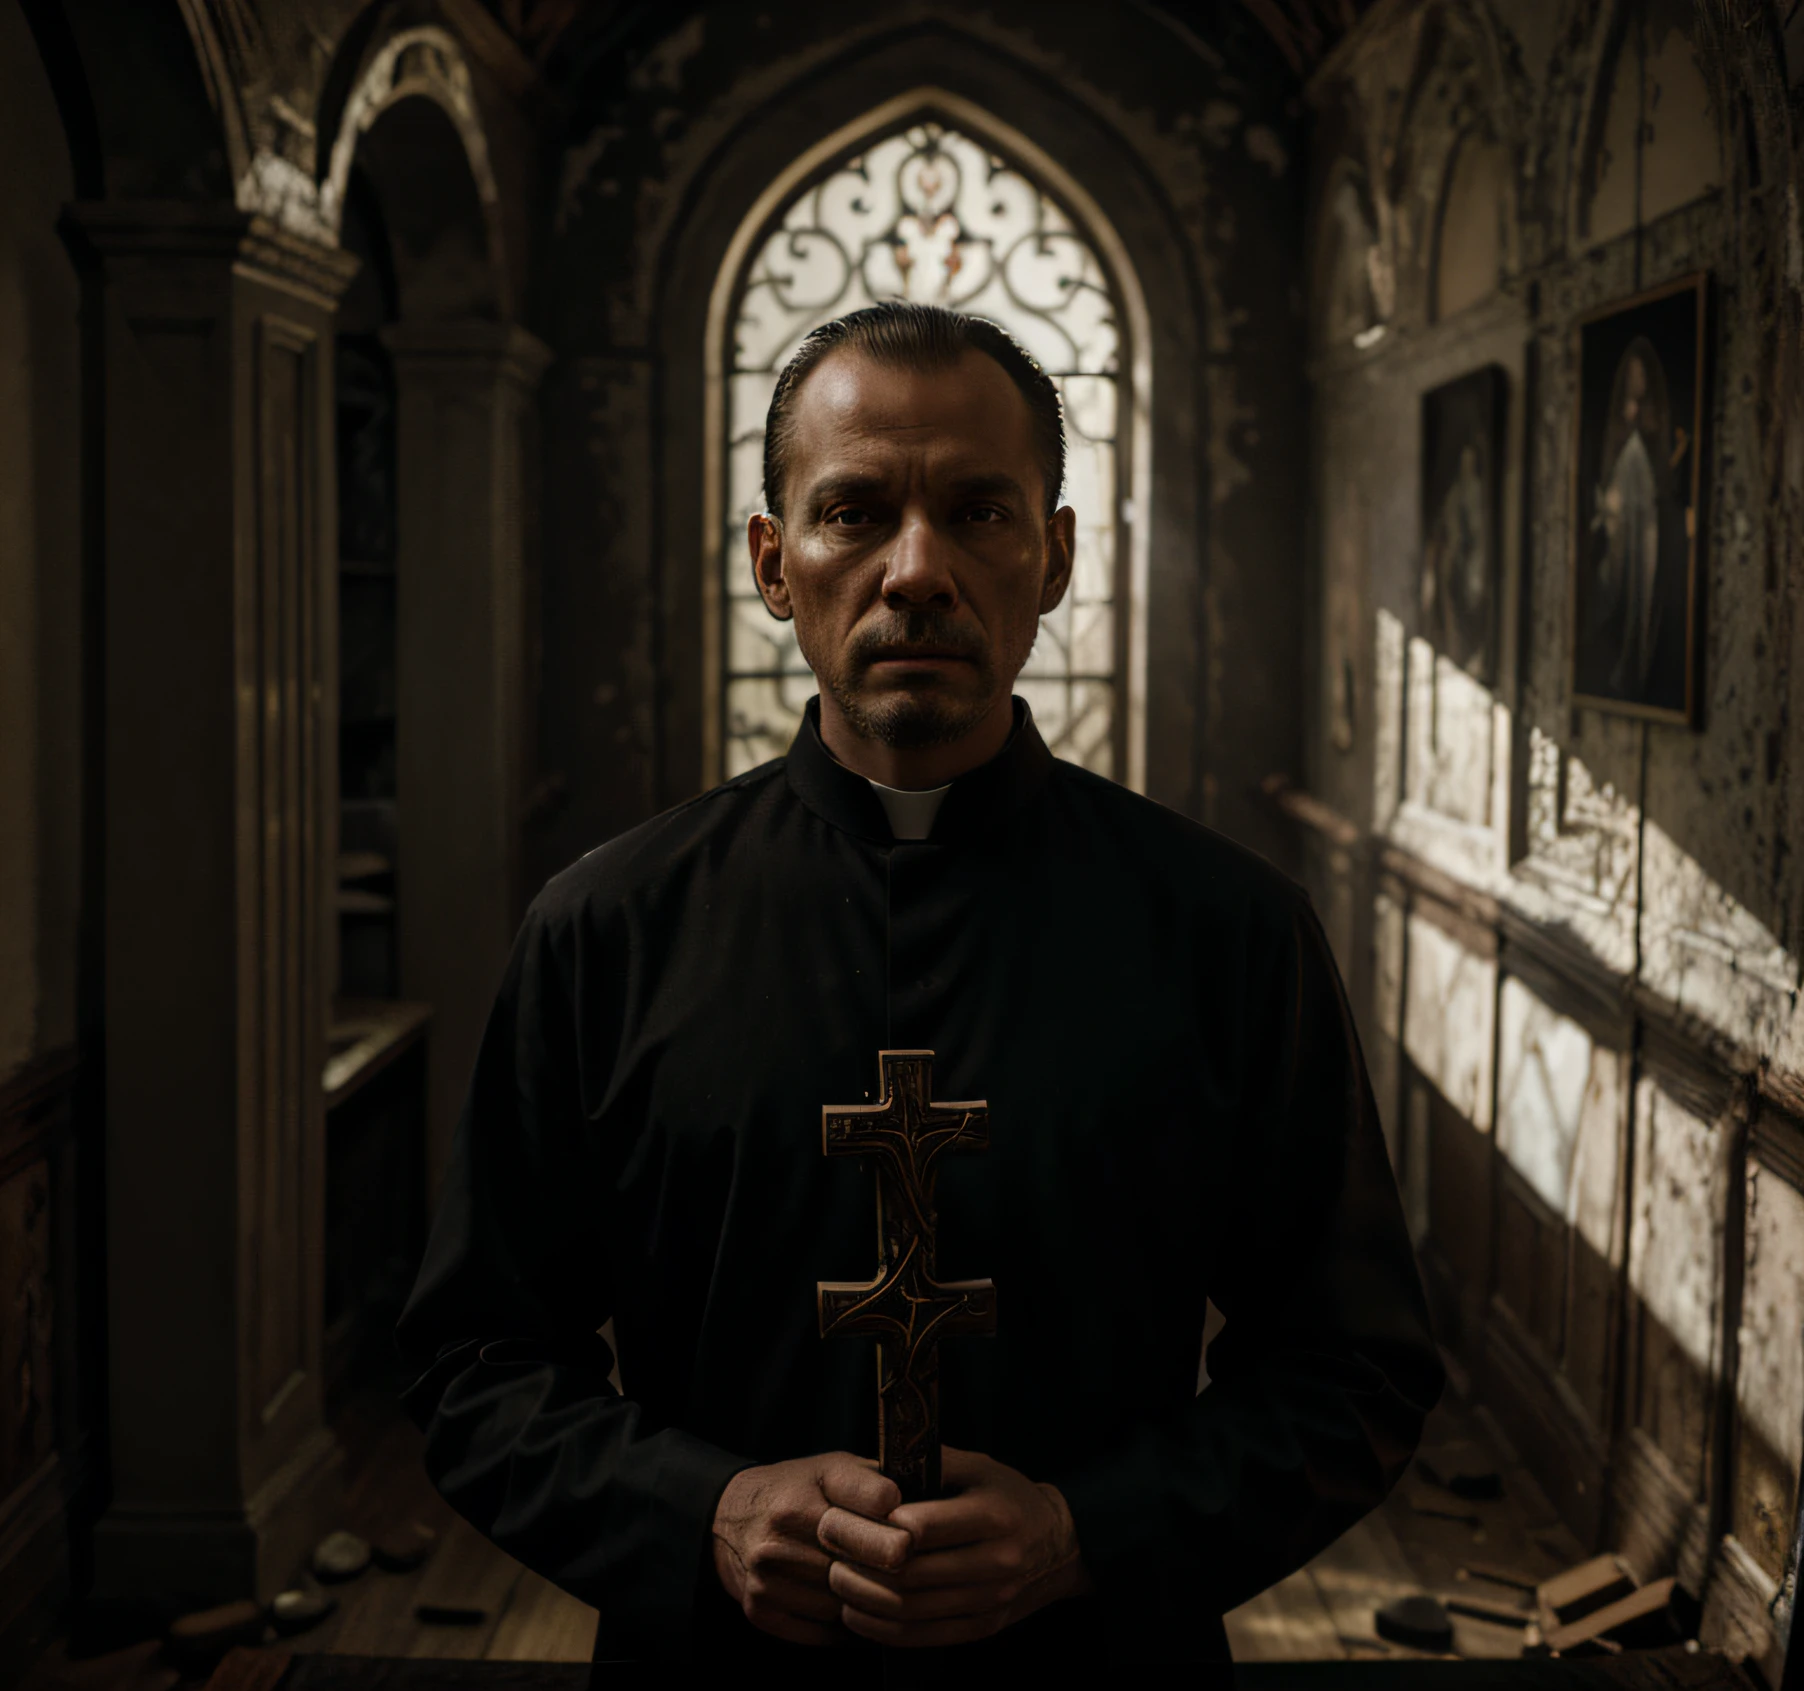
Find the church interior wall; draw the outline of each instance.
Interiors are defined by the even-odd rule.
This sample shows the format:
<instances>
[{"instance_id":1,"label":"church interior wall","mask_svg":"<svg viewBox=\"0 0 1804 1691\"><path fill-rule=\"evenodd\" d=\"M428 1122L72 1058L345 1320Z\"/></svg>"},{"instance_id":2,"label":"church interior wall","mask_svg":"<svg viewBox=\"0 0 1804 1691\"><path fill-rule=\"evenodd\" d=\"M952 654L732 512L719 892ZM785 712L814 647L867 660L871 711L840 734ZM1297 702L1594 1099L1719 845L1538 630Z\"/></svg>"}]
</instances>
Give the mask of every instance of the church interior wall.
<instances>
[{"instance_id":1,"label":"church interior wall","mask_svg":"<svg viewBox=\"0 0 1804 1691\"><path fill-rule=\"evenodd\" d=\"M0 15L0 153L8 162L0 206L0 453L8 469L0 494L0 803L0 1310L0 1501L0 1531L33 1562L32 1578L0 1578L0 1633L55 1577L62 1554L61 1492L53 1296L57 1252L65 1247L52 1197L63 1197L70 1166L68 1104L77 1028L82 879L83 596L80 282L56 228L62 207L74 194L74 171L51 85L22 14L10 7Z\"/></svg>"},{"instance_id":2,"label":"church interior wall","mask_svg":"<svg viewBox=\"0 0 1804 1691\"><path fill-rule=\"evenodd\" d=\"M1786 247L1798 172L1787 112L1797 98L1776 8L1737 35L1708 6L1431 4L1375 13L1312 83L1313 663L1322 684L1308 727L1306 862L1355 996L1449 1348L1582 1539L1628 1552L1645 1573L1672 1571L1705 1603L1705 1633L1772 1669L1778 1660L1770 1603L1789 1573L1804 1417L1788 1236L1804 1142L1795 1074L1800 938L1788 839L1801 749L1788 705L1795 648L1796 411L1775 371L1793 369L1800 277ZM1698 704L1692 722L1655 721L1574 701L1574 446L1577 329L1593 313L1700 270L1712 273ZM1424 395L1487 365L1503 372L1489 677L1448 646L1424 599Z\"/></svg>"}]
</instances>

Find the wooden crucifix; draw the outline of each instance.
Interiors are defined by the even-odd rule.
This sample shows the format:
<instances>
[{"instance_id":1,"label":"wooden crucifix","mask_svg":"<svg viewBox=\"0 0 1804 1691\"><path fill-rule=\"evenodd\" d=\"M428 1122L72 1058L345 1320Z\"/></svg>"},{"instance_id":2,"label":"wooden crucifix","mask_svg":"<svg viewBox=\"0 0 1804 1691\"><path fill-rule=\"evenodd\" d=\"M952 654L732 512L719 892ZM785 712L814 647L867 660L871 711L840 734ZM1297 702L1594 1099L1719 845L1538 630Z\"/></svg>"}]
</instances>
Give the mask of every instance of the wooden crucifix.
<instances>
[{"instance_id":1,"label":"wooden crucifix","mask_svg":"<svg viewBox=\"0 0 1804 1691\"><path fill-rule=\"evenodd\" d=\"M823 1337L875 1334L878 1354L878 1457L880 1470L898 1484L905 1502L937 1497L941 1483L938 1391L939 1339L951 1334L992 1336L995 1331L995 1290L991 1280L937 1281L935 1183L938 1159L950 1149L981 1150L989 1146L986 1102L931 1102L932 1051L879 1052L881 1087L878 1104L823 1108L823 1152L829 1156L869 1156L877 1166L878 1273L869 1283L818 1283L819 1318Z\"/></svg>"}]
</instances>

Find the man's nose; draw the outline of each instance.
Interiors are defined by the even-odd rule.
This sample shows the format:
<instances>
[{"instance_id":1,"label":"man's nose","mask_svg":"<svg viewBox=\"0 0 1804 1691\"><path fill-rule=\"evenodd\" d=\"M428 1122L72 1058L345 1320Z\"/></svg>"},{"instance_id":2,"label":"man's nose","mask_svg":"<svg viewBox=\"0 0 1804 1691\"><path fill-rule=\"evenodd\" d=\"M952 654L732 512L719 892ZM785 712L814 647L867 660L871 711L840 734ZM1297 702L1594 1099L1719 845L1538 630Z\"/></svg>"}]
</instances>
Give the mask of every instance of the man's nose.
<instances>
[{"instance_id":1,"label":"man's nose","mask_svg":"<svg viewBox=\"0 0 1804 1691\"><path fill-rule=\"evenodd\" d=\"M885 562L882 590L886 603L908 606L938 604L950 607L958 602L958 584L951 567L951 546L925 513L911 512L904 516Z\"/></svg>"}]
</instances>

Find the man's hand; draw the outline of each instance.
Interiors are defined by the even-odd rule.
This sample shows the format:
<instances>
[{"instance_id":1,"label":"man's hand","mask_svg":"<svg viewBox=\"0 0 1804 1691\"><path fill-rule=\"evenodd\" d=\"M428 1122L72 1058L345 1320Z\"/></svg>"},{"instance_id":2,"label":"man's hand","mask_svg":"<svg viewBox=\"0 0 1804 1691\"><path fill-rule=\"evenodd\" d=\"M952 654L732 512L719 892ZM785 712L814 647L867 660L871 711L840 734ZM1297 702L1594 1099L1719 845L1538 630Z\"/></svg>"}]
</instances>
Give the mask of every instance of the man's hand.
<instances>
[{"instance_id":1,"label":"man's hand","mask_svg":"<svg viewBox=\"0 0 1804 1691\"><path fill-rule=\"evenodd\" d=\"M906 1529L883 1524L883 1518L901 1502L899 1489L869 1462L842 1451L743 1470L730 1481L718 1504L713 1523L713 1560L720 1583L755 1626L790 1643L821 1646L847 1642L840 1620L842 1604L829 1587L830 1556L823 1547L822 1524L831 1521L834 1544L844 1544L864 1565L877 1570L900 1568L911 1542Z\"/></svg>"},{"instance_id":2,"label":"man's hand","mask_svg":"<svg viewBox=\"0 0 1804 1691\"><path fill-rule=\"evenodd\" d=\"M942 1472L949 1496L941 1500L903 1505L889 1512L890 1527L906 1529L911 1545L905 1561L873 1562L865 1553L873 1522L857 1522L837 1509L821 1519L820 1542L836 1555L830 1571L831 1592L843 1603L841 1618L846 1629L883 1645L924 1647L958 1644L992 1635L1055 1600L1086 1593L1093 1587L1081 1562L1073 1520L1061 1494L984 1455L945 1449Z\"/></svg>"}]
</instances>

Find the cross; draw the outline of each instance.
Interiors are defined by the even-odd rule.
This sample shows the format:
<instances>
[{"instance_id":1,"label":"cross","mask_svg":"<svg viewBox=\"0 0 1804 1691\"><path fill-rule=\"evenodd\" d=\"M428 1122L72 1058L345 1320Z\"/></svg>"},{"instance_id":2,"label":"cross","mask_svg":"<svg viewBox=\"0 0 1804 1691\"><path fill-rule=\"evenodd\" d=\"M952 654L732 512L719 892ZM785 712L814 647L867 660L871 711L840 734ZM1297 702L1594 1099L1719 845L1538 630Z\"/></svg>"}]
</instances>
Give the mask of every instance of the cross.
<instances>
[{"instance_id":1,"label":"cross","mask_svg":"<svg viewBox=\"0 0 1804 1691\"><path fill-rule=\"evenodd\" d=\"M995 1288L989 1279L942 1283L935 1278L937 1214L934 1201L937 1162L947 1150L988 1148L988 1111L986 1102L931 1103L932 1051L880 1051L881 1100L873 1105L823 1107L823 1154L874 1157L877 1165L878 1274L870 1283L819 1282L817 1289L822 1336L875 1334L878 1354L878 1457L880 1470L898 1484L905 1502L937 1497L941 1486L938 1394L939 1340L948 1334L995 1335Z\"/></svg>"}]
</instances>

